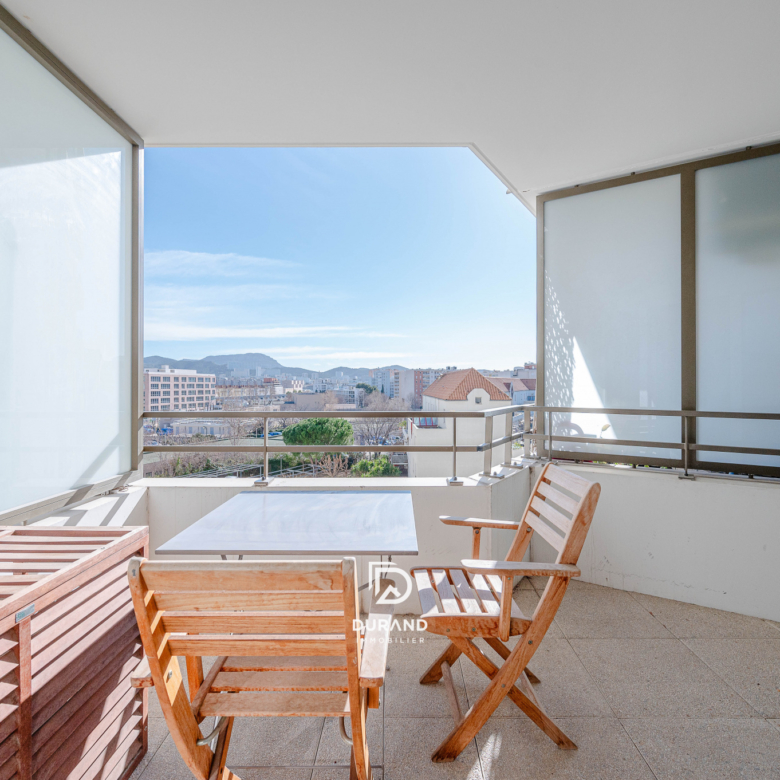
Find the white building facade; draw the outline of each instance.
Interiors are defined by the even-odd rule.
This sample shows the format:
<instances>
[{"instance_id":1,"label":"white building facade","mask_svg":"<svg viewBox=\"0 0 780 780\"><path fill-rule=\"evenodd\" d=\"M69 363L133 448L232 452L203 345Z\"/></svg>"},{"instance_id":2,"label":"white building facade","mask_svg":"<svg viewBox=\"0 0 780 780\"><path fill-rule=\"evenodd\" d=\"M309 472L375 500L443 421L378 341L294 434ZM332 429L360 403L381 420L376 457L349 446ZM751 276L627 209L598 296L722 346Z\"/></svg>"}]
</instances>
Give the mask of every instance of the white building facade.
<instances>
[{"instance_id":1,"label":"white building facade","mask_svg":"<svg viewBox=\"0 0 780 780\"><path fill-rule=\"evenodd\" d=\"M498 387L495 383L472 368L445 374L428 387L423 394L422 415L413 419L409 432L409 443L413 445L434 446L451 446L453 439L453 418L439 417L437 413L445 411L481 411L511 405L510 397ZM409 477L471 476L482 471L484 464L484 453L461 453L457 455L457 475L452 475L453 465L451 452L409 452ZM477 445L485 442L485 420L478 418L457 420L457 445ZM504 417L495 417L493 439L503 435ZM504 447L498 447L493 450L492 462L494 466L503 462Z\"/></svg>"},{"instance_id":2,"label":"white building facade","mask_svg":"<svg viewBox=\"0 0 780 780\"><path fill-rule=\"evenodd\" d=\"M157 369L144 369L144 389L143 393L144 411L151 412L181 411L198 410L202 411L215 409L216 400L216 374L199 374L196 370L172 369L166 364Z\"/></svg>"}]
</instances>

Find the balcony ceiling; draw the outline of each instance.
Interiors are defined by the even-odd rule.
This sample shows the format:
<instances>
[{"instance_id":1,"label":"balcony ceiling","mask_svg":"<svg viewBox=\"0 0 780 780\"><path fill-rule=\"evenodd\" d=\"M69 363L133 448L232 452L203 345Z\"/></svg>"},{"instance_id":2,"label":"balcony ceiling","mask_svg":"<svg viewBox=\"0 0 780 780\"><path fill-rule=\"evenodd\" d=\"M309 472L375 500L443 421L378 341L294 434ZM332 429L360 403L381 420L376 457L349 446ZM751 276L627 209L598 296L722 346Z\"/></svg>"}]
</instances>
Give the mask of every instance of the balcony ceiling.
<instances>
[{"instance_id":1,"label":"balcony ceiling","mask_svg":"<svg viewBox=\"0 0 780 780\"><path fill-rule=\"evenodd\" d=\"M780 4L774 0L657 0L650 2L559 0L555 2L522 1L394 0L390 2L286 2L178 0L133 0L132 4L91 0L5 0L6 8L143 136L148 145L469 145L531 207L538 192L780 139L779 58Z\"/></svg>"}]
</instances>

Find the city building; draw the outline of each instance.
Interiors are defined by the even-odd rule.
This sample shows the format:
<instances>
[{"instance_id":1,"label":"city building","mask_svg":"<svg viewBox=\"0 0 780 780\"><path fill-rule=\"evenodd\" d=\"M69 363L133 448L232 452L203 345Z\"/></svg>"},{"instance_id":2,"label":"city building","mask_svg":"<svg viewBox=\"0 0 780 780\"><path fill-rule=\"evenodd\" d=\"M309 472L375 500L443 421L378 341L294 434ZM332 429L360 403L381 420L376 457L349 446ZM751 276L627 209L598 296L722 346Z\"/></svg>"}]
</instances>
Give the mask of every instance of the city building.
<instances>
[{"instance_id":1,"label":"city building","mask_svg":"<svg viewBox=\"0 0 780 780\"><path fill-rule=\"evenodd\" d=\"M305 384L305 380L301 379L294 379L282 379L281 384L284 392L303 392Z\"/></svg>"},{"instance_id":2,"label":"city building","mask_svg":"<svg viewBox=\"0 0 780 780\"><path fill-rule=\"evenodd\" d=\"M422 415L413 419L408 431L408 444L428 446L451 445L453 440L453 418L438 417L437 412L448 411L480 411L510 405L511 397L490 379L472 368L446 373L430 385L422 395ZM452 469L452 455L448 452L409 452L409 477L430 477L450 473ZM485 420L466 418L457 421L457 444L462 445L476 445L485 442ZM480 453L462 453L457 456L458 476L471 476L483 471L485 457ZM503 459L503 448L497 448L493 450L492 463L497 466Z\"/></svg>"},{"instance_id":3,"label":"city building","mask_svg":"<svg viewBox=\"0 0 780 780\"><path fill-rule=\"evenodd\" d=\"M143 402L145 412L156 412L200 410L204 411L216 408L216 376L212 374L199 374L196 370L172 369L166 364L157 369L144 369Z\"/></svg>"}]
</instances>

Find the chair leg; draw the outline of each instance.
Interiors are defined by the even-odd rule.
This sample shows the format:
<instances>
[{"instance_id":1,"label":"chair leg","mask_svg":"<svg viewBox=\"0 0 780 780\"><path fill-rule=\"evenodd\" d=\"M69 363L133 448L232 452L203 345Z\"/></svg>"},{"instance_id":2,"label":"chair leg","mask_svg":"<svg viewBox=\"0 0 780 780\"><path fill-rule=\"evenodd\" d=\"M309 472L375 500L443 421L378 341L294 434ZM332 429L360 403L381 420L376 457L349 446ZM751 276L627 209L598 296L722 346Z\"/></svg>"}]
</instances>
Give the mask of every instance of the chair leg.
<instances>
[{"instance_id":1,"label":"chair leg","mask_svg":"<svg viewBox=\"0 0 780 780\"><path fill-rule=\"evenodd\" d=\"M455 727L432 755L433 762L446 762L453 761L476 735L484 725L503 699L507 696L545 733L563 749L576 749L576 745L566 736L541 708L523 672L516 678L525 691L518 689L511 678L510 669L506 665L499 670L470 640L463 638L453 638L453 643L492 680L478 700L469 710L461 722Z\"/></svg>"},{"instance_id":2,"label":"chair leg","mask_svg":"<svg viewBox=\"0 0 780 780\"><path fill-rule=\"evenodd\" d=\"M509 648L501 642L498 638L490 637L486 637L485 640L487 644L505 660L508 658L511 652ZM538 684L542 681L526 666L525 672L530 682L534 684Z\"/></svg>"},{"instance_id":3,"label":"chair leg","mask_svg":"<svg viewBox=\"0 0 780 780\"><path fill-rule=\"evenodd\" d=\"M432 684L438 682L442 677L442 664L446 663L451 667L463 652L450 642L448 646L445 650L433 663L420 678L420 684Z\"/></svg>"},{"instance_id":4,"label":"chair leg","mask_svg":"<svg viewBox=\"0 0 780 780\"><path fill-rule=\"evenodd\" d=\"M355 752L354 747L351 751L350 760L350 769L349 780L360 780L360 776L358 772L355 757ZM372 773L370 764L368 764L366 772L367 780L372 780Z\"/></svg>"},{"instance_id":5,"label":"chair leg","mask_svg":"<svg viewBox=\"0 0 780 780\"><path fill-rule=\"evenodd\" d=\"M234 722L234 718L230 717L225 728L219 735L212 760L211 768L209 774L209 780L241 780L225 766Z\"/></svg>"}]
</instances>

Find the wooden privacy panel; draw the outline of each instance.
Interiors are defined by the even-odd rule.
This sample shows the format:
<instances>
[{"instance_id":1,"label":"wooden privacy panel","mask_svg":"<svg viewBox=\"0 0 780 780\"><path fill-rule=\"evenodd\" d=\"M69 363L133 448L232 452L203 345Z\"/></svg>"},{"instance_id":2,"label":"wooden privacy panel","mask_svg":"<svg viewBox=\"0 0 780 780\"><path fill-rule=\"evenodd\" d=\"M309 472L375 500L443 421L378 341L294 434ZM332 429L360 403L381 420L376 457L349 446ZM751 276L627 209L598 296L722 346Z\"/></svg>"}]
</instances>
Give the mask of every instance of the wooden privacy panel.
<instances>
[{"instance_id":1,"label":"wooden privacy panel","mask_svg":"<svg viewBox=\"0 0 780 780\"><path fill-rule=\"evenodd\" d=\"M130 674L144 657L127 582L127 567L130 557L148 554L148 529L29 526L0 530L0 780L120 780L130 776L147 749L147 692L130 686Z\"/></svg>"}]
</instances>

